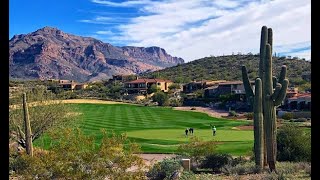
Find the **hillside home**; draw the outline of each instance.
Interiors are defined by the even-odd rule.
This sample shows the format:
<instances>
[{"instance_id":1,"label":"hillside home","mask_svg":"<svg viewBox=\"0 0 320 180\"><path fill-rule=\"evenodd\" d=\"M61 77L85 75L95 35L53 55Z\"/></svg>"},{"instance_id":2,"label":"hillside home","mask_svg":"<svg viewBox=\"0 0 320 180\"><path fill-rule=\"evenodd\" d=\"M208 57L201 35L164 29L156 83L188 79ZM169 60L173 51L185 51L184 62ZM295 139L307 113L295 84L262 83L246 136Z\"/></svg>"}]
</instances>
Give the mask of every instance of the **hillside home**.
<instances>
[{"instance_id":1,"label":"hillside home","mask_svg":"<svg viewBox=\"0 0 320 180\"><path fill-rule=\"evenodd\" d=\"M78 83L72 80L71 81L69 80L59 80L59 85L65 90L69 90L73 91L74 90L78 90L87 88L88 85L84 83Z\"/></svg>"},{"instance_id":2,"label":"hillside home","mask_svg":"<svg viewBox=\"0 0 320 180\"><path fill-rule=\"evenodd\" d=\"M123 83L126 82L134 80L137 80L138 78L138 76L136 75L127 75L115 74L117 75L114 75L113 74L112 79L108 80L112 82L118 81Z\"/></svg>"},{"instance_id":3,"label":"hillside home","mask_svg":"<svg viewBox=\"0 0 320 180\"><path fill-rule=\"evenodd\" d=\"M150 87L154 84L162 91L164 92L168 92L169 88L168 88L173 82L169 80L157 79L136 79L136 80L124 83L124 87L128 93L129 94L136 93L145 94Z\"/></svg>"},{"instance_id":4,"label":"hillside home","mask_svg":"<svg viewBox=\"0 0 320 180\"><path fill-rule=\"evenodd\" d=\"M219 83L219 84L215 91L215 95L225 95L230 94L243 95L247 94L245 93L245 89L242 81L229 81L227 82L223 82ZM251 81L251 87L253 90L253 92L255 87L254 84L256 82L252 81Z\"/></svg>"},{"instance_id":5,"label":"hillside home","mask_svg":"<svg viewBox=\"0 0 320 180\"><path fill-rule=\"evenodd\" d=\"M196 82L196 81L184 84L183 87L183 92L186 93L191 93L197 90L204 89L209 87L216 86L220 83L223 82L227 82L224 80L219 80L215 81L203 80L205 81L200 81Z\"/></svg>"},{"instance_id":6,"label":"hillside home","mask_svg":"<svg viewBox=\"0 0 320 180\"><path fill-rule=\"evenodd\" d=\"M284 104L285 107L290 110L304 110L311 111L311 93L298 93L291 97L287 97Z\"/></svg>"}]
</instances>

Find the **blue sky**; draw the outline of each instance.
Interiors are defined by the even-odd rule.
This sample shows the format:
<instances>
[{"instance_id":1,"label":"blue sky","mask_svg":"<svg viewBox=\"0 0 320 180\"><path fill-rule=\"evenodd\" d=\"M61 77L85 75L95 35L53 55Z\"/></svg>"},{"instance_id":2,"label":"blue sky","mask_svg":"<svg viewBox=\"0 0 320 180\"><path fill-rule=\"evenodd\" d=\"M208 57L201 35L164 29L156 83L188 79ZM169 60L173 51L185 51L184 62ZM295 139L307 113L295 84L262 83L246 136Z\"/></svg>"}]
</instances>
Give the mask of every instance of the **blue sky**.
<instances>
[{"instance_id":1,"label":"blue sky","mask_svg":"<svg viewBox=\"0 0 320 180\"><path fill-rule=\"evenodd\" d=\"M212 55L216 56L237 53L259 53L260 30L263 25L273 28L274 36L274 51L280 55L295 56L311 60L311 0L305 0L203 0L132 0L128 1L122 0L55 0L51 1L37 0L30 1L16 0L9 0L9 38L16 34L24 34L32 32L45 26L55 27L65 32L83 36L93 37L117 46L131 45L138 46L159 46L165 49L169 54L183 58L189 61Z\"/></svg>"}]
</instances>

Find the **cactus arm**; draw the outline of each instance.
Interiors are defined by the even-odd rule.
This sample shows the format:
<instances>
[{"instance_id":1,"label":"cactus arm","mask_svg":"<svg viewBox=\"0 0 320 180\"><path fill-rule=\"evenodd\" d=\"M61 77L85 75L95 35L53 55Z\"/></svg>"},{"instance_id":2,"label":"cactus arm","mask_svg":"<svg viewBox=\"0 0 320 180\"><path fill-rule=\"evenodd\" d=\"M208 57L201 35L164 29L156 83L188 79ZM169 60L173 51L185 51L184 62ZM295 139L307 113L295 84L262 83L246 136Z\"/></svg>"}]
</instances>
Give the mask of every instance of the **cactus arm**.
<instances>
[{"instance_id":1,"label":"cactus arm","mask_svg":"<svg viewBox=\"0 0 320 180\"><path fill-rule=\"evenodd\" d=\"M268 28L268 43L270 46L270 50L271 56L272 58L272 52L273 48L272 50L273 42L273 35L272 28Z\"/></svg>"},{"instance_id":2,"label":"cactus arm","mask_svg":"<svg viewBox=\"0 0 320 180\"><path fill-rule=\"evenodd\" d=\"M261 168L263 168L264 160L264 145L263 126L263 117L262 98L262 83L260 78L257 78L255 81L255 94L253 112L254 110L254 145L255 159L255 163L261 171Z\"/></svg>"},{"instance_id":3,"label":"cactus arm","mask_svg":"<svg viewBox=\"0 0 320 180\"><path fill-rule=\"evenodd\" d=\"M275 89L277 86L278 80L276 76L273 76L273 88Z\"/></svg>"},{"instance_id":4,"label":"cactus arm","mask_svg":"<svg viewBox=\"0 0 320 180\"><path fill-rule=\"evenodd\" d=\"M287 69L286 65L283 65L281 68L281 70L279 80L278 82L282 84L283 81L286 77L286 73Z\"/></svg>"},{"instance_id":5,"label":"cactus arm","mask_svg":"<svg viewBox=\"0 0 320 180\"><path fill-rule=\"evenodd\" d=\"M287 89L288 87L289 82L288 79L284 79L286 80L283 80L282 87L280 91L279 92L279 93L274 102L274 106L279 106L285 98Z\"/></svg>"},{"instance_id":6,"label":"cactus arm","mask_svg":"<svg viewBox=\"0 0 320 180\"><path fill-rule=\"evenodd\" d=\"M277 83L277 85L274 92L271 97L271 98L274 102L278 96L282 86L280 83Z\"/></svg>"},{"instance_id":7,"label":"cactus arm","mask_svg":"<svg viewBox=\"0 0 320 180\"><path fill-rule=\"evenodd\" d=\"M265 60L266 46L268 39L268 30L266 26L263 26L261 30L261 34L260 47L260 54L259 71L259 76L262 80L263 82L264 76L264 64Z\"/></svg>"},{"instance_id":8,"label":"cactus arm","mask_svg":"<svg viewBox=\"0 0 320 180\"><path fill-rule=\"evenodd\" d=\"M246 93L248 97L252 97L254 96L253 91L251 87L251 86L248 75L247 71L246 66L242 66L242 71L243 83Z\"/></svg>"}]
</instances>

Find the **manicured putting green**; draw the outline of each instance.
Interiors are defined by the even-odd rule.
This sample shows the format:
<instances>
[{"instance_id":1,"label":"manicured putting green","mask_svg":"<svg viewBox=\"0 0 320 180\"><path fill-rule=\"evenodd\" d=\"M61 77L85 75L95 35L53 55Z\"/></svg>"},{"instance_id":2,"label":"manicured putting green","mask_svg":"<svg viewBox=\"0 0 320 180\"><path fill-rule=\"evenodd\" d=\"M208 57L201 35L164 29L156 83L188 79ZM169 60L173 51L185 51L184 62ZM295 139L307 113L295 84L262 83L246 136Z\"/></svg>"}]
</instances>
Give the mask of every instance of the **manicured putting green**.
<instances>
[{"instance_id":1,"label":"manicured putting green","mask_svg":"<svg viewBox=\"0 0 320 180\"><path fill-rule=\"evenodd\" d=\"M204 113L173 110L172 108L156 107L151 107L123 104L72 104L81 114L79 118L80 127L85 134L95 135L99 141L101 137L101 129L118 133L126 133L130 139L140 144L143 151L147 153L170 153L175 152L179 144L187 142L192 135L187 136L186 138L184 130L187 128L194 127L194 135L208 141L212 139L222 142L218 146L217 150L236 155L242 155L251 151L253 144L253 131L239 130L233 130L232 127L249 124L248 121L221 119L211 117ZM209 124L215 125L217 129L217 135L213 137ZM232 144L234 144L234 148L232 148Z\"/></svg>"}]
</instances>

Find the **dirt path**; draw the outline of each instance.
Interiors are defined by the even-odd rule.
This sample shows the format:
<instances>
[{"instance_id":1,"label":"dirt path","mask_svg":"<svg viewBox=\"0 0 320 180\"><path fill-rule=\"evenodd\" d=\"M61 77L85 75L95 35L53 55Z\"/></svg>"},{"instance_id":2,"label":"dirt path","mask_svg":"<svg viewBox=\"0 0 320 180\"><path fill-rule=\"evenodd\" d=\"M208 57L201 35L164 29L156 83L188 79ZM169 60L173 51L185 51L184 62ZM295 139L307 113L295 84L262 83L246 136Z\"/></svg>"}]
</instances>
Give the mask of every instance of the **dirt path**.
<instances>
[{"instance_id":1,"label":"dirt path","mask_svg":"<svg viewBox=\"0 0 320 180\"><path fill-rule=\"evenodd\" d=\"M128 103L112 101L103 100L91 99L67 99L69 100L53 100L45 102L42 102L42 104L47 105L53 103L58 103L60 101L63 103L77 103L75 104L81 103L98 104L128 104ZM19 105L10 105L9 108L12 109L10 108L14 109L21 108L22 105L18 104ZM40 103L36 102L32 102L27 104L29 105L27 106L36 106Z\"/></svg>"},{"instance_id":2,"label":"dirt path","mask_svg":"<svg viewBox=\"0 0 320 180\"><path fill-rule=\"evenodd\" d=\"M188 111L202 112L207 114L212 117L215 117L220 118L224 116L228 116L228 111L224 110L215 109L207 107L197 107L189 106L186 106L182 107L174 107L173 109L177 110ZM195 110L191 110L191 108L195 108Z\"/></svg>"},{"instance_id":3,"label":"dirt path","mask_svg":"<svg viewBox=\"0 0 320 180\"><path fill-rule=\"evenodd\" d=\"M172 158L176 156L175 154L139 154L139 156L143 159L146 166L146 168L142 170L147 171L148 171L148 169L154 165L154 164L163 160L166 158ZM136 166L134 166L130 168L126 171L133 171L137 170L138 167Z\"/></svg>"},{"instance_id":4,"label":"dirt path","mask_svg":"<svg viewBox=\"0 0 320 180\"><path fill-rule=\"evenodd\" d=\"M175 154L142 154L138 155L142 158L143 158L147 165L152 165L156 163L157 162L161 161L166 158L172 158L176 156Z\"/></svg>"},{"instance_id":5,"label":"dirt path","mask_svg":"<svg viewBox=\"0 0 320 180\"><path fill-rule=\"evenodd\" d=\"M110 101L106 100L90 99L69 99L67 100L62 100L63 103L83 103L98 104L129 104L127 103L122 102Z\"/></svg>"}]
</instances>

